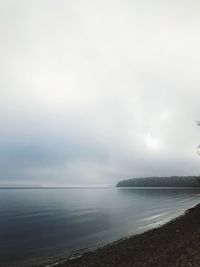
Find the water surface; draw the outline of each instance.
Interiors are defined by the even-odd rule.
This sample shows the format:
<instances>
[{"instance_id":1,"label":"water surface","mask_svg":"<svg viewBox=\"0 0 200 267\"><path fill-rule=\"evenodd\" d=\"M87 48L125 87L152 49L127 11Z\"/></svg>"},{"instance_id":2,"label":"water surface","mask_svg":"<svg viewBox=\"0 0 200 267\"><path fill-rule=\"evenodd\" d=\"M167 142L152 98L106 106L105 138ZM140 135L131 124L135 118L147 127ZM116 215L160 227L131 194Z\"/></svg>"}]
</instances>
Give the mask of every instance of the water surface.
<instances>
[{"instance_id":1,"label":"water surface","mask_svg":"<svg viewBox=\"0 0 200 267\"><path fill-rule=\"evenodd\" d=\"M18 189L0 190L0 266L10 266L14 263L20 266L23 263L32 259L46 259L47 257L61 255L69 255L73 251L81 248L101 245L129 235L139 233L156 226L182 213L187 209L195 205L199 202L200 194L200 190L196 189L120 189L114 188L98 189L87 189Z\"/></svg>"}]
</instances>

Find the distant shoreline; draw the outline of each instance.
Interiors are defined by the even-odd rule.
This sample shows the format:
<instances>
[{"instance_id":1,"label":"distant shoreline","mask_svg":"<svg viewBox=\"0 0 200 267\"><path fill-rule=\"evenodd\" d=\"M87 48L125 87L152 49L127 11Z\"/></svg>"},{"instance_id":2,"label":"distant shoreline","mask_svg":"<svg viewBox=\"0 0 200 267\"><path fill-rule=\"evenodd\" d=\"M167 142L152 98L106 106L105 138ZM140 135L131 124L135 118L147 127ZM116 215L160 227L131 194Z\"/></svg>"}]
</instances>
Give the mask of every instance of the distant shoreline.
<instances>
[{"instance_id":1,"label":"distant shoreline","mask_svg":"<svg viewBox=\"0 0 200 267\"><path fill-rule=\"evenodd\" d=\"M15 189L114 189L118 190L118 189L122 190L127 189L137 189L135 190L142 189L178 189L198 189L199 191L200 187L194 186L174 186L175 187L170 186L166 187L168 186L140 186L142 187L136 186L119 187L113 186L109 186L111 187L0 187L0 190Z\"/></svg>"},{"instance_id":2,"label":"distant shoreline","mask_svg":"<svg viewBox=\"0 0 200 267\"><path fill-rule=\"evenodd\" d=\"M117 183L116 187L176 187L178 188L183 187L187 187L187 188L191 187L195 187L199 188L200 186L200 176L180 176L160 177L155 177L157 176L153 177L135 178L124 180L123 180Z\"/></svg>"},{"instance_id":3,"label":"distant shoreline","mask_svg":"<svg viewBox=\"0 0 200 267\"><path fill-rule=\"evenodd\" d=\"M90 267L103 267L107 266L112 267L162 267L176 267L174 266L184 267L189 266L200 267L200 246L199 242L200 238L200 203L194 207L188 210L182 215L159 227L134 236L123 239L95 250L83 253L83 255L74 259L60 259L60 262L43 265L38 265L38 267L50 266L65 267L81 267L85 266Z\"/></svg>"},{"instance_id":4,"label":"distant shoreline","mask_svg":"<svg viewBox=\"0 0 200 267\"><path fill-rule=\"evenodd\" d=\"M114 186L112 187L94 187L96 186L91 187L87 186L89 187L44 187L40 186L42 187L0 187L0 191L2 189L108 189L115 188Z\"/></svg>"}]
</instances>

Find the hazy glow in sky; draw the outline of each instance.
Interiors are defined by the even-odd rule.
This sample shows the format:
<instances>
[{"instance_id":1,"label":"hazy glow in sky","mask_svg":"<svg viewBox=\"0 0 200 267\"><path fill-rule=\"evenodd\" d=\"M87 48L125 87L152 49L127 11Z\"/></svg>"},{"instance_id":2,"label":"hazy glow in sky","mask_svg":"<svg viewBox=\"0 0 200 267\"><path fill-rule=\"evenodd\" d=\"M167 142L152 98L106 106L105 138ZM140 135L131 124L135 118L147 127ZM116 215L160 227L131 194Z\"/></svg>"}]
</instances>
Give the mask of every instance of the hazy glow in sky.
<instances>
[{"instance_id":1,"label":"hazy glow in sky","mask_svg":"<svg viewBox=\"0 0 200 267\"><path fill-rule=\"evenodd\" d=\"M0 80L0 184L11 183L17 184L27 183L47 185L112 184L123 178L159 175L198 175L200 171L200 158L194 153L200 141L200 128L196 127L195 121L200 119L199 101L200 97L200 2L179 0L159 1L135 0L131 1L105 0L99 1L91 0L17 0L0 0L0 31L1 35L0 50L1 61L0 66L1 75Z\"/></svg>"}]
</instances>

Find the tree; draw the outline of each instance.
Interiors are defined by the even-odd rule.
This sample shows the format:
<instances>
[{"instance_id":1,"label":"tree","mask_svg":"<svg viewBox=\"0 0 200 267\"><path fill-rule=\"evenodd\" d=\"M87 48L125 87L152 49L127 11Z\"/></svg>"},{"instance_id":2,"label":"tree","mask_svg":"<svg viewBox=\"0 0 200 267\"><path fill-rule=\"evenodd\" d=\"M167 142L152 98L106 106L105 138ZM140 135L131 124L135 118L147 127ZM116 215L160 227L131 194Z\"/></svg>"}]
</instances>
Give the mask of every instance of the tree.
<instances>
[{"instance_id":1,"label":"tree","mask_svg":"<svg viewBox=\"0 0 200 267\"><path fill-rule=\"evenodd\" d=\"M197 154L200 155L200 143L197 148ZM200 127L200 121L196 121L198 127L199 125Z\"/></svg>"}]
</instances>

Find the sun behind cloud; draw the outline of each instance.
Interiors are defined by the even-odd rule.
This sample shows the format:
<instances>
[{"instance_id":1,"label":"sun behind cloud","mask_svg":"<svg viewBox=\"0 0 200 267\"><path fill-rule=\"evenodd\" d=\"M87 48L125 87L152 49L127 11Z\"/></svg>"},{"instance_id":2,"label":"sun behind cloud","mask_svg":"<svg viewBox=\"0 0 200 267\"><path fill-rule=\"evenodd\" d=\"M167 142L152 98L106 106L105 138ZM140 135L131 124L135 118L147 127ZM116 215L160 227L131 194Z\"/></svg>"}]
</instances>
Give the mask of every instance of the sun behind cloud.
<instances>
[{"instance_id":1,"label":"sun behind cloud","mask_svg":"<svg viewBox=\"0 0 200 267\"><path fill-rule=\"evenodd\" d=\"M153 150L157 150L161 148L161 139L158 137L154 136L149 133L148 133L144 135L143 138L145 144L148 148Z\"/></svg>"}]
</instances>

